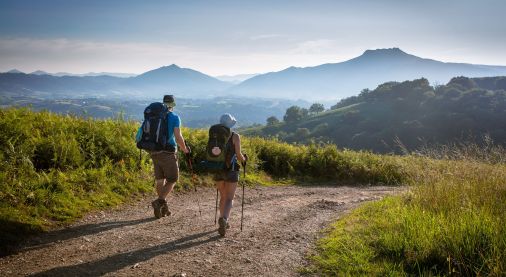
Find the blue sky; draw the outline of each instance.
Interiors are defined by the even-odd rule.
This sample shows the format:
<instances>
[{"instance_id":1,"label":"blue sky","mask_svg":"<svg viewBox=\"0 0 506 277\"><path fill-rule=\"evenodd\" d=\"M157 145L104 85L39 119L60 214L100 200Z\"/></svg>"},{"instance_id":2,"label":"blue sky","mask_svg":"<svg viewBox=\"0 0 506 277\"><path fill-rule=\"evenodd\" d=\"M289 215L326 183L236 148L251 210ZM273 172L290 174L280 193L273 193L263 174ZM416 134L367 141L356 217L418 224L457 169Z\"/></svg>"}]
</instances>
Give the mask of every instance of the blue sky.
<instances>
[{"instance_id":1,"label":"blue sky","mask_svg":"<svg viewBox=\"0 0 506 277\"><path fill-rule=\"evenodd\" d=\"M506 1L497 0L469 1L442 0L412 1L408 0L308 1L131 1L89 1L48 1L0 0L0 72L15 68L27 72L41 69L50 72L118 72L139 73L173 63L198 70L211 75L258 73L281 70L290 66L307 66L344 61L359 55L367 49L398 47L414 55L446 61L506 65L506 24L504 18Z\"/></svg>"}]
</instances>

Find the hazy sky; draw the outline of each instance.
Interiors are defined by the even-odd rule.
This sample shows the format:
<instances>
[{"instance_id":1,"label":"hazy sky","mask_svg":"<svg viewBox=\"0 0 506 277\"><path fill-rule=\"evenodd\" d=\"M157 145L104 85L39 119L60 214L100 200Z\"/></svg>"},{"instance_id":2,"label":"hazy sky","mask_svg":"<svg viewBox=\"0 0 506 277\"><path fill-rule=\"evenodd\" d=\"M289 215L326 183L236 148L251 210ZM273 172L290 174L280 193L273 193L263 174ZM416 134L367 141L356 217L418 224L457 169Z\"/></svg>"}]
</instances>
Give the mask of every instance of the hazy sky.
<instances>
[{"instance_id":1,"label":"hazy sky","mask_svg":"<svg viewBox=\"0 0 506 277\"><path fill-rule=\"evenodd\" d=\"M0 0L0 72L16 68L27 73L39 69L51 72L65 71L74 73L95 72L118 72L139 73L173 63L212 75L251 73L261 73L280 70L290 66L309 66L343 61L359 55L367 49L399 47L410 54L444 61L506 65L506 0L456 1L433 0L427 1L394 0L346 1L273 1L156 1L68 0L48 1Z\"/></svg>"}]
</instances>

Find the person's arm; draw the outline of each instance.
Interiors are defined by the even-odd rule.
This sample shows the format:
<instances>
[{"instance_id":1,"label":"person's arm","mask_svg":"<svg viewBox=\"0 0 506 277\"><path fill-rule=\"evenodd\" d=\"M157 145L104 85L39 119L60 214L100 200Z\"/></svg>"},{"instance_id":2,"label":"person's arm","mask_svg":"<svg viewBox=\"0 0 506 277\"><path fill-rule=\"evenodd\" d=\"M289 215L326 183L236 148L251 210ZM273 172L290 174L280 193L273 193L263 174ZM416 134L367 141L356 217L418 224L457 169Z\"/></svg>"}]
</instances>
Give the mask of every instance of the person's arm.
<instances>
[{"instance_id":1,"label":"person's arm","mask_svg":"<svg viewBox=\"0 0 506 277\"><path fill-rule=\"evenodd\" d=\"M186 144L181 132L181 121L179 117L179 116L176 115L174 118L174 124L173 131L176 142L176 143L179 147L185 154L189 153L189 149L186 146Z\"/></svg>"},{"instance_id":2,"label":"person's arm","mask_svg":"<svg viewBox=\"0 0 506 277\"><path fill-rule=\"evenodd\" d=\"M237 159L242 163L242 162L246 161L246 159L244 155L242 154L240 137L239 134L235 133L234 134L232 138L233 142L235 146L235 151Z\"/></svg>"},{"instance_id":3,"label":"person's arm","mask_svg":"<svg viewBox=\"0 0 506 277\"><path fill-rule=\"evenodd\" d=\"M186 154L190 151L188 149L186 146L185 141L182 135L181 130L179 127L175 127L174 130L174 134L176 142L181 150Z\"/></svg>"}]
</instances>

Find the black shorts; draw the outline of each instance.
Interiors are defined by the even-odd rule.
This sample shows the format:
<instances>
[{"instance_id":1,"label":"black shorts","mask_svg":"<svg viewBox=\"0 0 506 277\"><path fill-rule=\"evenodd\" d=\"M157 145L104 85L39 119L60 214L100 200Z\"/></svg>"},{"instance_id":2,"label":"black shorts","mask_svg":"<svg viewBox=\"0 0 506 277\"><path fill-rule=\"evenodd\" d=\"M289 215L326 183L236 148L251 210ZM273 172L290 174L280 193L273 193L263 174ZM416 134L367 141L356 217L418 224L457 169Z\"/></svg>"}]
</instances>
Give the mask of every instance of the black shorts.
<instances>
[{"instance_id":1,"label":"black shorts","mask_svg":"<svg viewBox=\"0 0 506 277\"><path fill-rule=\"evenodd\" d=\"M213 180L216 181L223 181L231 183L235 183L239 181L239 179L240 171L235 171L221 170L223 171L216 172L214 175Z\"/></svg>"}]
</instances>

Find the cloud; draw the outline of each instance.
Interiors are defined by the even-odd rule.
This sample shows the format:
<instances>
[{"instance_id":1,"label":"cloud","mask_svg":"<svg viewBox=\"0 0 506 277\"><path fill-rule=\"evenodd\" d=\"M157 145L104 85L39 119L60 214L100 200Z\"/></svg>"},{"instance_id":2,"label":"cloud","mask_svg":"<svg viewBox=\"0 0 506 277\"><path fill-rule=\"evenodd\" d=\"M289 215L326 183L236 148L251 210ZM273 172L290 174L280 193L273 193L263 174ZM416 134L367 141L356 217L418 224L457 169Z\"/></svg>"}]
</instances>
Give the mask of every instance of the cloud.
<instances>
[{"instance_id":1,"label":"cloud","mask_svg":"<svg viewBox=\"0 0 506 277\"><path fill-rule=\"evenodd\" d=\"M278 38L283 37L283 35L277 34L262 34L260 35L252 36L251 35L250 40L256 41L257 40L263 40L267 39Z\"/></svg>"},{"instance_id":2,"label":"cloud","mask_svg":"<svg viewBox=\"0 0 506 277\"><path fill-rule=\"evenodd\" d=\"M261 73L281 70L291 66L312 66L324 63L341 61L360 53L343 52L342 48L336 49L336 42L327 39L309 40L296 44L285 44L275 50L269 47L250 49L224 49L218 46L214 47L194 45L184 46L167 43L112 42L108 41L77 40L64 38L52 39L18 38L0 38L0 72L16 68L25 72L31 72L39 69L49 72L66 72L75 73L98 72L111 72L140 73L174 63L180 66L194 69L210 75L231 75L245 73Z\"/></svg>"},{"instance_id":3,"label":"cloud","mask_svg":"<svg viewBox=\"0 0 506 277\"><path fill-rule=\"evenodd\" d=\"M26 71L41 69L52 71L62 71L83 72L100 70L109 71L135 72L139 73L157 66L186 61L184 57L204 55L201 51L182 46L167 44L106 42L102 41L70 40L65 38L53 39L15 38L1 38L0 43L0 56L3 61L2 66L24 67Z\"/></svg>"},{"instance_id":4,"label":"cloud","mask_svg":"<svg viewBox=\"0 0 506 277\"><path fill-rule=\"evenodd\" d=\"M317 40L310 40L301 42L297 44L297 45L291 52L295 54L318 54L322 53L335 52L337 46L335 40L327 39L319 39Z\"/></svg>"}]
</instances>

